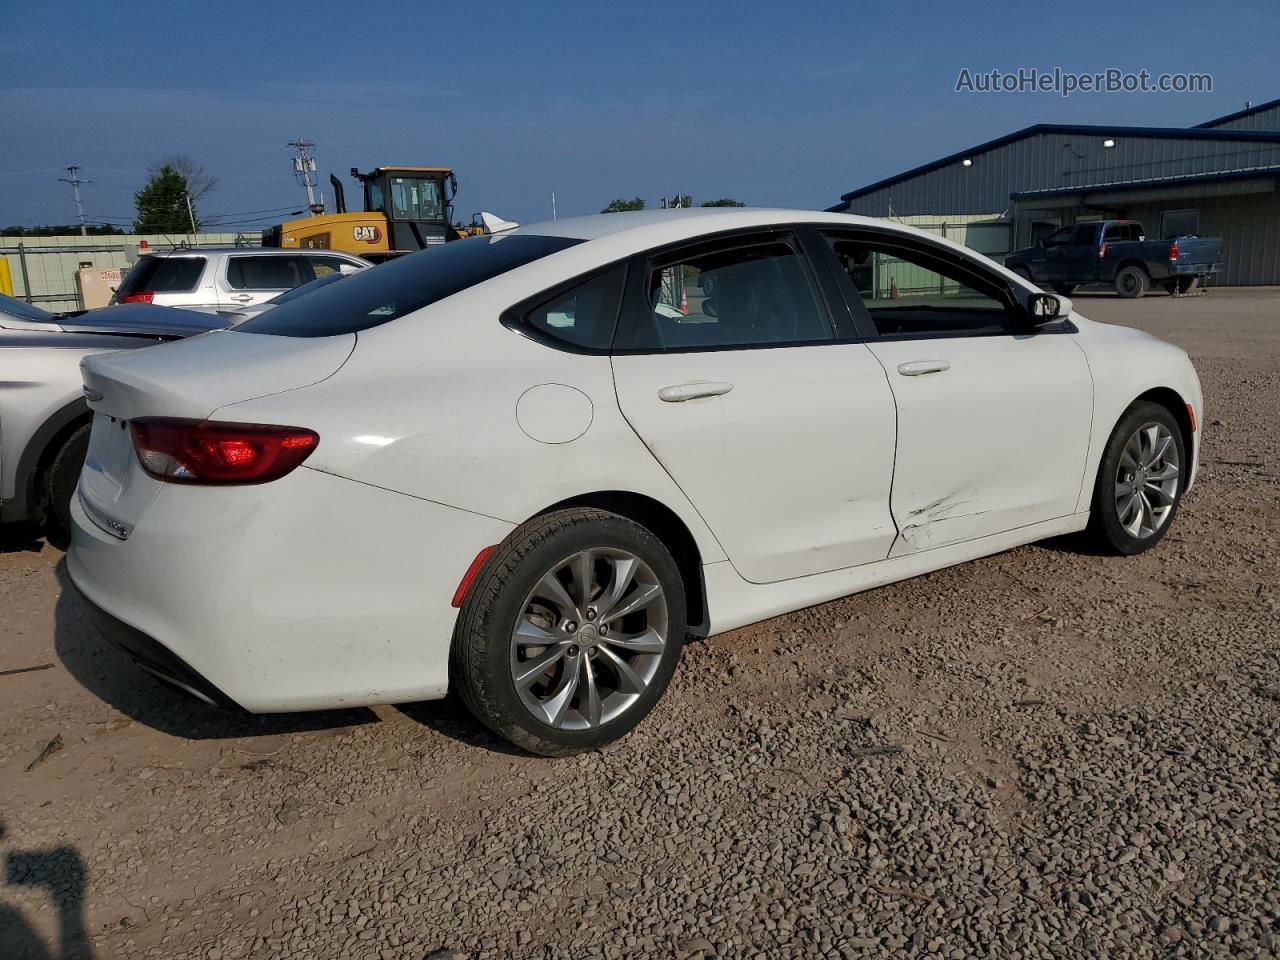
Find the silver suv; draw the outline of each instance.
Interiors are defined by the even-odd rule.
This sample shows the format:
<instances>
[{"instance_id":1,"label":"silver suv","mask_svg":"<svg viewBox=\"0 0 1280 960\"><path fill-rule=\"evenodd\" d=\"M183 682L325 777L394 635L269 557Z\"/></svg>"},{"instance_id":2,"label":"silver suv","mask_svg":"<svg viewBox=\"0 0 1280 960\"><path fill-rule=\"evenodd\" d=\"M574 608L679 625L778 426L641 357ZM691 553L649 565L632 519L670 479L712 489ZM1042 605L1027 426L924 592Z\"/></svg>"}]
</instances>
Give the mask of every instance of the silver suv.
<instances>
[{"instance_id":1,"label":"silver suv","mask_svg":"<svg viewBox=\"0 0 1280 960\"><path fill-rule=\"evenodd\" d=\"M356 257L329 250L276 250L261 248L228 247L181 249L144 255L122 281L112 299L113 304L141 302L192 309L225 311L270 300L281 293L331 273L350 273L369 268L371 264Z\"/></svg>"}]
</instances>

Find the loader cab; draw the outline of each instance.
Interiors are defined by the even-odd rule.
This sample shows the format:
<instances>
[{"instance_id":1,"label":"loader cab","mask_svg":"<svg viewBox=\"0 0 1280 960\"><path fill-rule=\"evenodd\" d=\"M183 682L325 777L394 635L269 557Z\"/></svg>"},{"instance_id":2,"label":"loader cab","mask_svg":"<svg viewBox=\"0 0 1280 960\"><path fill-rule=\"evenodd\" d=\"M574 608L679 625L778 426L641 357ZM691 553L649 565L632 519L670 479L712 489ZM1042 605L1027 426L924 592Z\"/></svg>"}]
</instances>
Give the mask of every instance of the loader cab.
<instances>
[{"instance_id":1,"label":"loader cab","mask_svg":"<svg viewBox=\"0 0 1280 960\"><path fill-rule=\"evenodd\" d=\"M388 244L391 251L415 251L456 238L452 226L452 201L457 189L456 177L449 168L378 167L367 173L362 173L356 168L351 168L351 175L363 185L365 211L383 213L388 223Z\"/></svg>"}]
</instances>

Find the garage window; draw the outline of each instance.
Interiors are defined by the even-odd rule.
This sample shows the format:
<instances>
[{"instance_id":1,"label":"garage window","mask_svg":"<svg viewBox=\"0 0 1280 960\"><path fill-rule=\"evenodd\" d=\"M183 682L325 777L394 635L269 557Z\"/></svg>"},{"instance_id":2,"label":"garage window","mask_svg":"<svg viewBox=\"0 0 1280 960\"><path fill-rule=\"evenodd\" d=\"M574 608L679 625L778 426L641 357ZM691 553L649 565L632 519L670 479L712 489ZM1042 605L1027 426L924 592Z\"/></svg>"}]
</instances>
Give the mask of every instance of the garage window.
<instances>
[{"instance_id":1,"label":"garage window","mask_svg":"<svg viewBox=\"0 0 1280 960\"><path fill-rule=\"evenodd\" d=\"M1161 239L1172 239L1182 236L1199 235L1199 209L1164 210L1161 214Z\"/></svg>"}]
</instances>

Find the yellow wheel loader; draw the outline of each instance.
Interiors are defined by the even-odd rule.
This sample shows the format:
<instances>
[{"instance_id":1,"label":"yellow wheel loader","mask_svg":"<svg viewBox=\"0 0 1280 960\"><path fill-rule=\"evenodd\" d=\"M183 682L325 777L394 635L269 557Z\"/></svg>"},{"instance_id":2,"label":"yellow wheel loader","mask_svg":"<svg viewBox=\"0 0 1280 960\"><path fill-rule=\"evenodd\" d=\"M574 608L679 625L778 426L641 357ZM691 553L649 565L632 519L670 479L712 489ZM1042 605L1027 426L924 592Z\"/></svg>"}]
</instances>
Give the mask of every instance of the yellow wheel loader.
<instances>
[{"instance_id":1,"label":"yellow wheel loader","mask_svg":"<svg viewBox=\"0 0 1280 960\"><path fill-rule=\"evenodd\" d=\"M457 189L456 175L448 168L406 167L385 166L363 173L353 167L350 174L363 185L364 212L347 212L343 185L334 175L329 176L335 198L336 213L323 213L273 226L263 231L262 246L290 249L331 249L353 254L377 262L480 232L482 227L454 228L452 201Z\"/></svg>"}]
</instances>

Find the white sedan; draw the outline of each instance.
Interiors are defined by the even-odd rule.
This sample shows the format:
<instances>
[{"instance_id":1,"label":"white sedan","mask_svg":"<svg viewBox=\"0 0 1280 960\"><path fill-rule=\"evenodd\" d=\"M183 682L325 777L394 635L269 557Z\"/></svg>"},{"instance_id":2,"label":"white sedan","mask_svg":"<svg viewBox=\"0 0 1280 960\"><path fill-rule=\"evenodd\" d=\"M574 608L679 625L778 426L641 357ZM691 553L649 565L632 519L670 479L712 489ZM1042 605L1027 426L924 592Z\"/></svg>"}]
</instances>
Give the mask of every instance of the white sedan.
<instances>
[{"instance_id":1,"label":"white sedan","mask_svg":"<svg viewBox=\"0 0 1280 960\"><path fill-rule=\"evenodd\" d=\"M1131 329L1093 323L998 265L956 244L891 222L807 211L716 209L608 215L524 226L402 258L272 310L236 328L132 353L93 356L82 364L94 429L76 503L69 572L102 630L156 676L214 704L261 713L440 698L453 685L481 722L526 749L551 756L595 747L618 738L650 712L670 681L686 635L712 635L782 613L1053 536L1086 531L1121 555L1152 548L1167 532L1195 472L1202 402L1198 378L1184 351Z\"/></svg>"}]
</instances>

